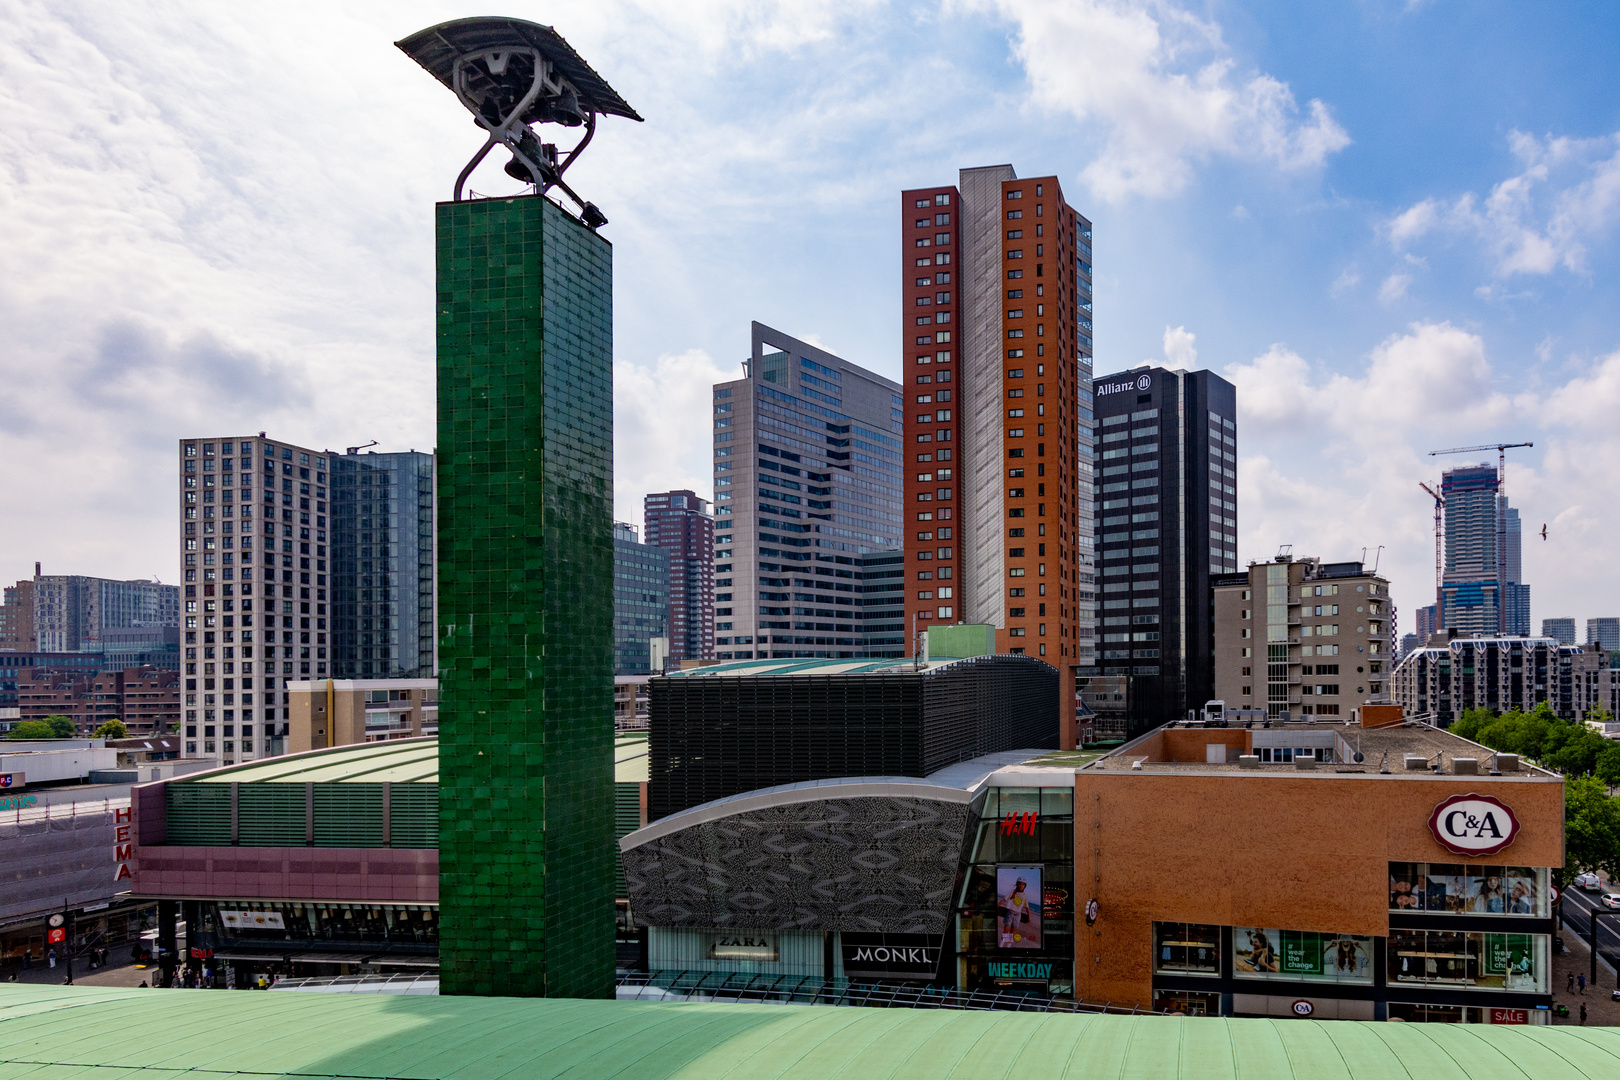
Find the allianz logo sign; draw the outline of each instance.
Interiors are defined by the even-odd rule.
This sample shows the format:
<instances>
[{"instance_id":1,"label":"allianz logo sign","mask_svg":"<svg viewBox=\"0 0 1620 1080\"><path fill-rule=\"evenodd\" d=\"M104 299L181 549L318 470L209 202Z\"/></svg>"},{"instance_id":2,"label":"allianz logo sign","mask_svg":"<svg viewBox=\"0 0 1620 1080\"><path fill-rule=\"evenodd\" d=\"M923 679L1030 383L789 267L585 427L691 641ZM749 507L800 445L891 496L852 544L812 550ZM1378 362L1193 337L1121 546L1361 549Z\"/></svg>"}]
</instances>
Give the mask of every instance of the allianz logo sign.
<instances>
[{"instance_id":1,"label":"allianz logo sign","mask_svg":"<svg viewBox=\"0 0 1620 1080\"><path fill-rule=\"evenodd\" d=\"M1133 381L1128 380L1123 382L1109 383L1096 387L1094 391L1097 396L1105 396L1111 394L1135 390L1141 391L1146 390L1151 386L1151 377L1145 373Z\"/></svg>"}]
</instances>

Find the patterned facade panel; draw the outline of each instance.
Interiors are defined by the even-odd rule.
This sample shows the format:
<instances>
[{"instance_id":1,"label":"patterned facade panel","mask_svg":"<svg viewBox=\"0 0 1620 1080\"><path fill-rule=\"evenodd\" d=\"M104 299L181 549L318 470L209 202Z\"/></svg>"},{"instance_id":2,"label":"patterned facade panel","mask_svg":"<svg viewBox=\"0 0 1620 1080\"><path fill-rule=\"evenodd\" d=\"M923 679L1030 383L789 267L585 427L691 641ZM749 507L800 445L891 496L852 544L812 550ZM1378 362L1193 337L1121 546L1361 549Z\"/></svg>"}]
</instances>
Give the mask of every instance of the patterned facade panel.
<instances>
[{"instance_id":1,"label":"patterned facade panel","mask_svg":"<svg viewBox=\"0 0 1620 1080\"><path fill-rule=\"evenodd\" d=\"M832 798L748 811L683 829L623 852L623 862L632 913L637 923L646 926L860 931L941 934L946 930L969 806L965 803L898 797Z\"/></svg>"}]
</instances>

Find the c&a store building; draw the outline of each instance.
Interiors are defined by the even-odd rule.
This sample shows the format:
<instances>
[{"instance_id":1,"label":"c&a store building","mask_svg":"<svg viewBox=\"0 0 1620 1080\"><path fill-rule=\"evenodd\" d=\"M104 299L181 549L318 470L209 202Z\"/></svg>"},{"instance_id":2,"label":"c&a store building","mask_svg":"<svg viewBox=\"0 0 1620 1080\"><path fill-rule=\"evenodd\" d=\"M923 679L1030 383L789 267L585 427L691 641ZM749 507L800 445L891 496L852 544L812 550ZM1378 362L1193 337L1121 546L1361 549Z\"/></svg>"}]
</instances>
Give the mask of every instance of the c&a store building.
<instances>
[{"instance_id":1,"label":"c&a store building","mask_svg":"<svg viewBox=\"0 0 1620 1080\"><path fill-rule=\"evenodd\" d=\"M1546 1023L1550 1007L1549 967L1554 927L1550 871L1564 862L1562 778L1435 728L1282 723L1245 728L1165 727L1076 771L1074 876L1080 891L1096 901L1095 918L1077 931L1074 992L1086 1000L1128 1000L1197 1014L1500 1023Z\"/></svg>"}]
</instances>

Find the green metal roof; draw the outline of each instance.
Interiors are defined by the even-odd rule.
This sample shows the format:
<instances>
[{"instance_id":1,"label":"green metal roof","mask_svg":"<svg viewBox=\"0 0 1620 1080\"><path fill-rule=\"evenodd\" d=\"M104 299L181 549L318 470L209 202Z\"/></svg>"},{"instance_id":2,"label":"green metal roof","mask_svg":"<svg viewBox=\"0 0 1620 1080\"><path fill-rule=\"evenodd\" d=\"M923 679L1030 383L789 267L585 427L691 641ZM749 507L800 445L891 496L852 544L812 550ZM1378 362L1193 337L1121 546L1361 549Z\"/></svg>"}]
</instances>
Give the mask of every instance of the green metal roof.
<instances>
[{"instance_id":1,"label":"green metal roof","mask_svg":"<svg viewBox=\"0 0 1620 1080\"><path fill-rule=\"evenodd\" d=\"M436 736L342 746L241 764L171 781L176 784L238 783L243 784L276 783L438 783L438 740Z\"/></svg>"},{"instance_id":2,"label":"green metal roof","mask_svg":"<svg viewBox=\"0 0 1620 1080\"><path fill-rule=\"evenodd\" d=\"M640 783L649 781L648 735L643 732L616 735L615 744L615 782L620 783Z\"/></svg>"},{"instance_id":3,"label":"green metal roof","mask_svg":"<svg viewBox=\"0 0 1620 1080\"><path fill-rule=\"evenodd\" d=\"M36 1080L129 1076L155 1080L188 1072L210 1077L408 1078L412 1080L516 1080L559 1077L703 1080L976 1080L980 1078L1115 1078L1119 1080L1492 1080L1620 1076L1620 1029L1277 1020L1237 1020L737 1004L686 1004L572 1000L49 987L0 984L0 1077Z\"/></svg>"}]
</instances>

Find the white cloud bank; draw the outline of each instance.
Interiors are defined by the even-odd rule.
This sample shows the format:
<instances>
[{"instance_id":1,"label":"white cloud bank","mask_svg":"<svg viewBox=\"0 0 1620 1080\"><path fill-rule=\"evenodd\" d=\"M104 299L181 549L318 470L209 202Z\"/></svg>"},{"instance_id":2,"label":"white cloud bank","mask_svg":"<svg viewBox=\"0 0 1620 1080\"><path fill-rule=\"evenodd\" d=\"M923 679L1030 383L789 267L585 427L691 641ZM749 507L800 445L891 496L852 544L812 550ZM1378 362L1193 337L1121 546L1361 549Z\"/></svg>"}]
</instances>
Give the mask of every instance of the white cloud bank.
<instances>
[{"instance_id":1,"label":"white cloud bank","mask_svg":"<svg viewBox=\"0 0 1620 1080\"><path fill-rule=\"evenodd\" d=\"M1519 274L1546 275L1561 267L1576 273L1586 272L1588 245L1608 233L1620 216L1620 133L1592 140L1549 136L1543 140L1515 130L1509 144L1523 171L1496 184L1483 199L1470 191L1450 200L1430 197L1389 218L1384 227L1391 244L1397 251L1407 249L1432 233L1462 234L1477 239L1489 254L1496 277Z\"/></svg>"},{"instance_id":2,"label":"white cloud bank","mask_svg":"<svg viewBox=\"0 0 1620 1080\"><path fill-rule=\"evenodd\" d=\"M1103 150L1081 175L1097 196L1114 203L1132 196L1165 197L1179 193L1192 181L1196 164L1217 157L1260 163L1287 173L1315 170L1352 141L1325 103L1312 98L1301 110L1290 87L1267 73L1242 71L1222 39L1220 26L1164 0L983 0L1015 25L1014 50L1027 72L1036 105L1100 124L1106 133Z\"/></svg>"},{"instance_id":3,"label":"white cloud bank","mask_svg":"<svg viewBox=\"0 0 1620 1080\"><path fill-rule=\"evenodd\" d=\"M1331 374L1282 345L1224 372L1238 388L1240 423L1240 548L1245 558L1265 558L1286 542L1299 554L1352 560L1385 544L1382 568L1392 579L1403 633L1412 630L1414 608L1433 602L1432 502L1416 485L1435 481L1444 468L1473 461L1496 461L1494 452L1436 458L1428 451L1494 441L1534 441L1534 451L1509 451L1509 501L1522 512L1525 579L1531 584L1534 619L1565 612L1550 609L1560 602L1613 603L1614 597L1592 593L1591 569L1612 559L1612 538L1620 529L1620 479L1608 465L1620 451L1620 434L1611 419L1620 412L1620 352L1581 363L1568 381L1545 390L1505 393L1481 336L1448 323L1420 322L1378 344L1352 374ZM1537 535L1543 522L1550 526L1546 543Z\"/></svg>"}]
</instances>

